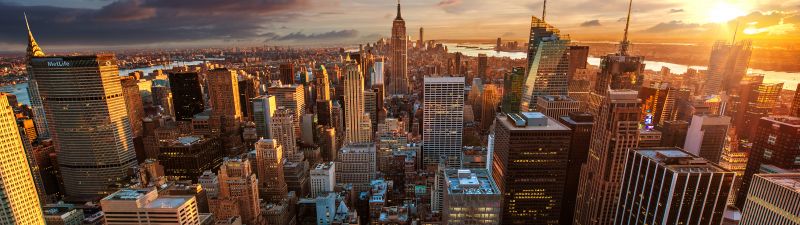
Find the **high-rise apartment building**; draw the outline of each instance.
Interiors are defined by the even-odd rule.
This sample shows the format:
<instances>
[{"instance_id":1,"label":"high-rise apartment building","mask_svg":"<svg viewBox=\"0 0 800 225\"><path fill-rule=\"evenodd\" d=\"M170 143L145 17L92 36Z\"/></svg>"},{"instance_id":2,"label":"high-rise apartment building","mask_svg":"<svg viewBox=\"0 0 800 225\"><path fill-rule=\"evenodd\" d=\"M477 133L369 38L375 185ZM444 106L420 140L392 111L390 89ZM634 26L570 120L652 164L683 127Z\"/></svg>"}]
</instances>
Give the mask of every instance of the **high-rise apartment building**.
<instances>
[{"instance_id":1,"label":"high-rise apartment building","mask_svg":"<svg viewBox=\"0 0 800 225\"><path fill-rule=\"evenodd\" d=\"M405 22L401 16L401 9L398 1L397 8L397 15L393 22L390 41L391 47L390 64L391 72L389 76L388 84L386 90L389 96L402 95L408 94L409 88L409 83L407 71L408 56L407 53L408 49Z\"/></svg>"},{"instance_id":2,"label":"high-rise apartment building","mask_svg":"<svg viewBox=\"0 0 800 225\"><path fill-rule=\"evenodd\" d=\"M538 112L524 112L497 116L495 121L492 163L492 176L504 197L503 224L558 224L560 219L561 203L564 193L569 156L571 136L571 130L557 121Z\"/></svg>"},{"instance_id":3,"label":"high-rise apartment building","mask_svg":"<svg viewBox=\"0 0 800 225\"><path fill-rule=\"evenodd\" d=\"M283 166L284 156L282 146L278 144L276 140L272 139L261 139L255 144L257 172L259 187L264 199L269 202L278 203L287 196L287 185L284 176Z\"/></svg>"},{"instance_id":4,"label":"high-rise apartment building","mask_svg":"<svg viewBox=\"0 0 800 225\"><path fill-rule=\"evenodd\" d=\"M219 170L218 177L218 181L219 189L217 198L209 198L210 211L214 214L216 221L223 221L232 217L240 216L244 224L260 224L260 210L258 186L256 175L252 172L251 165L248 159L236 158L226 158Z\"/></svg>"},{"instance_id":5,"label":"high-rise apartment building","mask_svg":"<svg viewBox=\"0 0 800 225\"><path fill-rule=\"evenodd\" d=\"M503 207L503 199L502 194L489 173L486 169L448 169L444 171L444 179L446 179L446 190L444 191L442 220L449 225L498 225L500 224Z\"/></svg>"},{"instance_id":6,"label":"high-rise apartment building","mask_svg":"<svg viewBox=\"0 0 800 225\"><path fill-rule=\"evenodd\" d=\"M173 73L169 73L170 89L173 96L173 104L175 116L175 119L179 121L190 121L195 114L203 112L205 108L204 98L203 100L202 81L196 72L175 72Z\"/></svg>"},{"instance_id":7,"label":"high-rise apartment building","mask_svg":"<svg viewBox=\"0 0 800 225\"><path fill-rule=\"evenodd\" d=\"M523 83L525 79L525 68L521 67L514 67L511 72L505 74L504 79L504 83L502 103L501 108L502 112L507 113L512 113L519 112L522 99L522 95Z\"/></svg>"},{"instance_id":8,"label":"high-rise apartment building","mask_svg":"<svg viewBox=\"0 0 800 225\"><path fill-rule=\"evenodd\" d=\"M800 169L800 151L797 150L800 144L800 118L784 116L775 116L762 118L754 129L756 134L751 140L753 144L749 154L747 165L737 197L736 203L738 207L742 207L748 196L747 192L750 187L754 174L761 173L763 167L767 166L771 166L786 170L793 170Z\"/></svg>"},{"instance_id":9,"label":"high-rise apartment building","mask_svg":"<svg viewBox=\"0 0 800 225\"><path fill-rule=\"evenodd\" d=\"M424 165L437 165L441 155L447 157L447 165L450 167L456 167L460 166L460 155L462 147L463 120L464 114L464 92L465 82L464 77L424 77L423 127L423 159L422 161Z\"/></svg>"},{"instance_id":10,"label":"high-rise apartment building","mask_svg":"<svg viewBox=\"0 0 800 225\"><path fill-rule=\"evenodd\" d=\"M686 139L683 149L688 152L701 157L714 163L719 163L722 152L725 145L727 135L730 124L731 118L726 116L711 115L705 114L693 115L692 120L687 132Z\"/></svg>"},{"instance_id":11,"label":"high-rise apartment building","mask_svg":"<svg viewBox=\"0 0 800 225\"><path fill-rule=\"evenodd\" d=\"M104 198L100 201L104 214L105 220L104 224L113 225L134 225L157 224L200 224L200 220L197 201L194 196L160 196L157 190L153 188L137 189L132 189L124 188Z\"/></svg>"},{"instance_id":12,"label":"high-rise apartment building","mask_svg":"<svg viewBox=\"0 0 800 225\"><path fill-rule=\"evenodd\" d=\"M589 225L612 224L619 199L620 184L624 167L626 150L637 147L639 136L639 124L640 102L637 91L629 90L612 90L607 91L600 106L590 141L589 156L581 172L575 209L574 225Z\"/></svg>"},{"instance_id":13,"label":"high-rise apartment building","mask_svg":"<svg viewBox=\"0 0 800 225\"><path fill-rule=\"evenodd\" d=\"M580 110L581 103L575 100L568 96L564 95L558 96L546 95L544 96L540 96L537 102L537 111L541 112L545 115L551 118L558 118L569 115L572 112L576 112Z\"/></svg>"},{"instance_id":14,"label":"high-rise apartment building","mask_svg":"<svg viewBox=\"0 0 800 225\"><path fill-rule=\"evenodd\" d=\"M300 126L302 115L306 113L305 96L304 87L302 84L296 85L287 85L284 84L272 86L268 88L268 94L275 96L276 100L276 105L279 107L284 107L291 110L293 115L295 136L300 137L301 135Z\"/></svg>"},{"instance_id":15,"label":"high-rise apartment building","mask_svg":"<svg viewBox=\"0 0 800 225\"><path fill-rule=\"evenodd\" d=\"M115 55L100 55L33 57L30 62L31 68L30 72L36 80L47 118L48 126L57 151L60 171L63 178L66 195L74 199L89 200L97 200L115 191L112 187L126 179L128 169L136 164L132 132L121 85Z\"/></svg>"},{"instance_id":16,"label":"high-rise apartment building","mask_svg":"<svg viewBox=\"0 0 800 225\"><path fill-rule=\"evenodd\" d=\"M239 128L239 124L242 119L242 109L239 92L239 84L236 71L223 68L211 69L206 78L208 85L209 101L212 108L212 117L213 117L219 120L224 131L228 132Z\"/></svg>"},{"instance_id":17,"label":"high-rise apartment building","mask_svg":"<svg viewBox=\"0 0 800 225\"><path fill-rule=\"evenodd\" d=\"M336 184L336 167L334 162L318 163L310 172L311 197L324 196L326 193L333 192L334 188Z\"/></svg>"},{"instance_id":18,"label":"high-rise apartment building","mask_svg":"<svg viewBox=\"0 0 800 225\"><path fill-rule=\"evenodd\" d=\"M251 117L256 126L256 133L259 138L263 138L272 139L272 121L272 117L274 116L277 109L277 105L275 96L271 95L263 95L250 99L251 108L253 109L253 114Z\"/></svg>"},{"instance_id":19,"label":"high-rise apartment building","mask_svg":"<svg viewBox=\"0 0 800 225\"><path fill-rule=\"evenodd\" d=\"M345 67L344 83L345 87L344 99L345 117L345 137L344 144L368 142L371 140L371 123L368 115L365 111L364 82L362 75L358 68L358 64L354 62L350 62Z\"/></svg>"},{"instance_id":20,"label":"high-rise apartment building","mask_svg":"<svg viewBox=\"0 0 800 225\"><path fill-rule=\"evenodd\" d=\"M728 43L725 41L717 41L712 48L709 61L707 76L704 92L705 95L716 95L723 91L729 92L733 90L747 73L752 52L752 41L748 40L744 40L737 43Z\"/></svg>"},{"instance_id":21,"label":"high-rise apartment building","mask_svg":"<svg viewBox=\"0 0 800 225\"><path fill-rule=\"evenodd\" d=\"M757 174L753 176L750 189L746 197L746 201L742 210L742 216L739 225L783 224L791 225L800 224L798 217L800 214L800 208L797 207L800 201L800 173L780 173L776 174Z\"/></svg>"},{"instance_id":22,"label":"high-rise apartment building","mask_svg":"<svg viewBox=\"0 0 800 225\"><path fill-rule=\"evenodd\" d=\"M7 224L20 224L29 225L44 224L44 219L33 176L27 160L25 147L22 140L14 115L14 111L8 100L8 95L4 93L0 93L0 144L0 156L3 160L0 163L0 171L2 171L2 176L0 176L0 192L3 196L0 206L3 210L0 213L0 222Z\"/></svg>"},{"instance_id":23,"label":"high-rise apartment building","mask_svg":"<svg viewBox=\"0 0 800 225\"><path fill-rule=\"evenodd\" d=\"M536 17L532 17L528 53L528 67L527 76L523 85L520 111L535 111L537 106L538 97L546 95L568 95L568 87L569 51L568 46L570 41L568 36L561 37L559 30Z\"/></svg>"},{"instance_id":24,"label":"high-rise apartment building","mask_svg":"<svg viewBox=\"0 0 800 225\"><path fill-rule=\"evenodd\" d=\"M654 149L636 149L626 150L625 168L621 185L620 199L616 211L614 224L679 224L683 223L700 224L721 224L726 207L726 202L735 178L735 173L725 169L705 159L681 150L672 148Z\"/></svg>"},{"instance_id":25,"label":"high-rise apartment building","mask_svg":"<svg viewBox=\"0 0 800 225\"><path fill-rule=\"evenodd\" d=\"M564 197L562 198L561 215L559 220L559 224L571 224L574 218L575 207L576 203L576 197L580 180L581 167L586 163L590 144L591 137L594 123L594 119L593 115L587 112L573 112L559 118L559 122L566 126L572 130L571 136L566 178L564 193Z\"/></svg>"},{"instance_id":26,"label":"high-rise apartment building","mask_svg":"<svg viewBox=\"0 0 800 225\"><path fill-rule=\"evenodd\" d=\"M335 164L336 171L335 174L335 179L337 184L352 184L355 191L368 191L370 188L370 181L374 178L377 169L376 162L376 146L372 143L352 143L344 146L338 153Z\"/></svg>"}]
</instances>

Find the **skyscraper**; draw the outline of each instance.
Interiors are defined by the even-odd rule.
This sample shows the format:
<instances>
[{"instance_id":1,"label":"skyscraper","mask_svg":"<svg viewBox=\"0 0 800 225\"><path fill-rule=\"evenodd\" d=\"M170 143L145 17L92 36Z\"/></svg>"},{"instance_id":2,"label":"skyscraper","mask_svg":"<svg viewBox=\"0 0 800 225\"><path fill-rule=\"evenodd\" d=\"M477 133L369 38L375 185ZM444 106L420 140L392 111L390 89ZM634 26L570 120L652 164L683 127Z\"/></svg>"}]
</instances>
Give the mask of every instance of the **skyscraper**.
<instances>
[{"instance_id":1,"label":"skyscraper","mask_svg":"<svg viewBox=\"0 0 800 225\"><path fill-rule=\"evenodd\" d=\"M253 113L251 117L256 125L257 137L263 138L272 139L272 117L274 116L277 109L277 104L275 100L275 96L271 95L263 95L250 99L250 104L252 105Z\"/></svg>"},{"instance_id":2,"label":"skyscraper","mask_svg":"<svg viewBox=\"0 0 800 225\"><path fill-rule=\"evenodd\" d=\"M298 148L296 143L297 137L293 131L294 123L293 125L294 116L289 109L279 107L275 112L271 119L270 123L272 139L276 140L283 150L283 154L288 160L297 161L296 159L302 154L298 153ZM301 154L296 156L297 154Z\"/></svg>"},{"instance_id":3,"label":"skyscraper","mask_svg":"<svg viewBox=\"0 0 800 225\"><path fill-rule=\"evenodd\" d=\"M196 72L174 72L169 74L170 89L172 93L174 110L176 120L181 121L190 121L195 114L203 112L205 105L203 98L201 81L200 78Z\"/></svg>"},{"instance_id":4,"label":"skyscraper","mask_svg":"<svg viewBox=\"0 0 800 225\"><path fill-rule=\"evenodd\" d=\"M335 164L336 171L335 174L335 179L337 184L353 184L353 189L358 192L367 191L370 189L370 181L375 178L375 174L377 170L376 147L374 143L352 143L344 146L338 153Z\"/></svg>"},{"instance_id":5,"label":"skyscraper","mask_svg":"<svg viewBox=\"0 0 800 225\"><path fill-rule=\"evenodd\" d=\"M260 210L258 186L256 175L252 172L250 160L239 158L226 158L219 170L218 177L219 190L216 198L209 199L210 210L217 221L223 221L235 216L240 216L244 224L260 224Z\"/></svg>"},{"instance_id":6,"label":"skyscraper","mask_svg":"<svg viewBox=\"0 0 800 225\"><path fill-rule=\"evenodd\" d=\"M316 100L315 102L318 124L325 126L331 126L331 114L332 106L330 88L330 83L327 70L323 65L320 65L318 69L315 73L315 85Z\"/></svg>"},{"instance_id":7,"label":"skyscraper","mask_svg":"<svg viewBox=\"0 0 800 225\"><path fill-rule=\"evenodd\" d=\"M462 148L463 118L464 116L464 92L465 82L464 77L424 77L423 127L423 159L422 161L424 165L437 165L441 156L447 156L447 166L452 167L456 167L460 166L460 155Z\"/></svg>"},{"instance_id":8,"label":"skyscraper","mask_svg":"<svg viewBox=\"0 0 800 225\"><path fill-rule=\"evenodd\" d=\"M129 168L136 165L136 161L130 125L131 118L128 116L119 78L115 55L99 54L101 55L32 57L30 73L36 80L43 103L51 135L56 147L60 171L63 178L66 195L76 199L87 200L96 200L110 194L117 182L125 180Z\"/></svg>"},{"instance_id":9,"label":"skyscraper","mask_svg":"<svg viewBox=\"0 0 800 225\"><path fill-rule=\"evenodd\" d=\"M322 196L326 193L333 192L334 188L336 184L336 171L334 162L318 163L310 172L311 196L313 197Z\"/></svg>"},{"instance_id":10,"label":"skyscraper","mask_svg":"<svg viewBox=\"0 0 800 225\"><path fill-rule=\"evenodd\" d=\"M725 41L717 41L712 48L709 61L707 76L704 93L706 95L716 95L723 91L731 92L739 83L747 73L752 52L752 42L748 40L744 40L737 43L728 43Z\"/></svg>"},{"instance_id":11,"label":"skyscraper","mask_svg":"<svg viewBox=\"0 0 800 225\"><path fill-rule=\"evenodd\" d=\"M797 215L800 215L800 211L797 206L800 201L800 173L783 173L779 174L758 174L754 175L752 184L742 211L741 225L781 224L798 224Z\"/></svg>"},{"instance_id":12,"label":"skyscraper","mask_svg":"<svg viewBox=\"0 0 800 225\"><path fill-rule=\"evenodd\" d=\"M142 120L144 117L144 109L138 85L137 86L138 80L134 77L129 76L127 77L121 77L121 84L128 114L130 118L131 128L134 137L140 137L142 134Z\"/></svg>"},{"instance_id":13,"label":"skyscraper","mask_svg":"<svg viewBox=\"0 0 800 225\"><path fill-rule=\"evenodd\" d=\"M365 113L364 85L363 76L358 69L358 64L354 62L346 64L345 69L346 73L344 78L345 88L344 98L345 118L345 137L344 144L368 142L371 140L371 131L369 115Z\"/></svg>"},{"instance_id":14,"label":"skyscraper","mask_svg":"<svg viewBox=\"0 0 800 225\"><path fill-rule=\"evenodd\" d=\"M637 147L639 136L638 122L640 110L640 102L637 91L627 90L609 90L603 99L593 130L590 141L589 156L587 162L582 169L578 189L575 211L575 225L589 225L612 224L618 201L622 174L624 168L625 150Z\"/></svg>"},{"instance_id":15,"label":"skyscraper","mask_svg":"<svg viewBox=\"0 0 800 225\"><path fill-rule=\"evenodd\" d=\"M295 67L293 63L289 62L287 63L281 64L279 67L279 76L277 80L280 80L282 84L286 85L290 85L294 84L295 76Z\"/></svg>"},{"instance_id":16,"label":"skyscraper","mask_svg":"<svg viewBox=\"0 0 800 225\"><path fill-rule=\"evenodd\" d=\"M682 223L701 224L721 224L726 203L736 174L704 159L678 149L670 148L662 149L636 149L626 150L627 154L618 206L616 210L615 224L678 224Z\"/></svg>"},{"instance_id":17,"label":"skyscraper","mask_svg":"<svg viewBox=\"0 0 800 225\"><path fill-rule=\"evenodd\" d=\"M443 219L447 224L458 225L499 225L503 209L502 198L502 193L486 169L448 169L444 171L444 178L446 181L443 199L443 211L442 215Z\"/></svg>"},{"instance_id":18,"label":"skyscraper","mask_svg":"<svg viewBox=\"0 0 800 225\"><path fill-rule=\"evenodd\" d=\"M568 163L569 149L572 134L569 128L539 112L524 112L496 116L494 128L494 147L492 159L492 176L504 197L503 220L503 224L559 224L561 210L565 187Z\"/></svg>"},{"instance_id":19,"label":"skyscraper","mask_svg":"<svg viewBox=\"0 0 800 225\"><path fill-rule=\"evenodd\" d=\"M683 148L685 151L701 157L713 163L719 163L722 152L725 144L726 138L730 124L730 117L714 115L707 115L694 115L687 132L685 144Z\"/></svg>"},{"instance_id":20,"label":"skyscraper","mask_svg":"<svg viewBox=\"0 0 800 225\"><path fill-rule=\"evenodd\" d=\"M480 109L481 111L480 126L481 132L488 132L489 128L493 123L497 112L498 104L500 100L500 94L501 90L495 85L486 85L483 92L481 96L481 105Z\"/></svg>"},{"instance_id":21,"label":"skyscraper","mask_svg":"<svg viewBox=\"0 0 800 225\"><path fill-rule=\"evenodd\" d=\"M502 112L506 113L510 113L519 112L521 103L523 83L525 79L525 68L521 67L514 67L511 72L505 74L504 79L504 86L503 91L504 91L501 108Z\"/></svg>"},{"instance_id":22,"label":"skyscraper","mask_svg":"<svg viewBox=\"0 0 800 225\"><path fill-rule=\"evenodd\" d=\"M537 110L548 116L548 117L557 119L558 118L569 115L572 112L576 112L580 110L580 102L575 100L570 97L565 95L559 96L546 95L544 96L540 96L537 105Z\"/></svg>"},{"instance_id":23,"label":"skyscraper","mask_svg":"<svg viewBox=\"0 0 800 225\"><path fill-rule=\"evenodd\" d=\"M581 168L587 161L590 144L591 137L594 123L594 119L593 115L586 112L573 112L559 118L559 122L568 127L572 130L571 137L565 186L564 193L564 197L562 198L561 215L559 222L561 224L571 224L574 218L575 207L576 203L576 197L580 180Z\"/></svg>"},{"instance_id":24,"label":"skyscraper","mask_svg":"<svg viewBox=\"0 0 800 225\"><path fill-rule=\"evenodd\" d=\"M644 57L638 56L630 56L628 53L630 43L628 39L628 32L630 21L632 4L632 0L629 2L627 19L623 39L620 43L620 48L617 53L609 54L601 58L600 71L597 76L597 81L594 88L594 92L600 96L605 96L608 89L622 89L639 90L644 81Z\"/></svg>"},{"instance_id":25,"label":"skyscraper","mask_svg":"<svg viewBox=\"0 0 800 225\"><path fill-rule=\"evenodd\" d=\"M0 144L0 155L3 159L0 163L0 171L2 171L2 176L0 176L0 192L3 196L0 206L4 210L0 211L0 221L9 224L23 224L27 225L44 224L44 219L33 176L27 160L26 153L14 115L14 111L8 101L8 95L4 93L0 93Z\"/></svg>"},{"instance_id":26,"label":"skyscraper","mask_svg":"<svg viewBox=\"0 0 800 225\"><path fill-rule=\"evenodd\" d=\"M285 181L283 168L284 156L282 147L273 139L264 139L262 138L255 144L257 172L260 190L263 195L262 197L269 202L278 203L283 199L287 197L287 185Z\"/></svg>"},{"instance_id":27,"label":"skyscraper","mask_svg":"<svg viewBox=\"0 0 800 225\"><path fill-rule=\"evenodd\" d=\"M675 105L676 89L665 87L642 87L639 91L639 97L642 101L641 123L650 128L663 125L663 122L674 120L676 115Z\"/></svg>"},{"instance_id":28,"label":"skyscraper","mask_svg":"<svg viewBox=\"0 0 800 225\"><path fill-rule=\"evenodd\" d=\"M42 104L42 100L38 90L38 85L35 79L32 75L32 73L28 73L28 93L31 103L32 113L34 117L38 136L45 138L50 138L49 131L46 119L44 107ZM35 40L31 31L26 14L25 16L25 20L28 33L27 39L28 38L26 54L26 67L28 71L31 71L31 59L34 57L41 57L46 56Z\"/></svg>"},{"instance_id":29,"label":"skyscraper","mask_svg":"<svg viewBox=\"0 0 800 225\"><path fill-rule=\"evenodd\" d=\"M224 68L218 68L210 71L206 78L209 90L209 99L212 109L212 116L220 121L222 130L229 132L239 128L239 124L242 118L241 103L240 99L238 81L236 71Z\"/></svg>"},{"instance_id":30,"label":"skyscraper","mask_svg":"<svg viewBox=\"0 0 800 225\"><path fill-rule=\"evenodd\" d=\"M159 196L159 192L155 188L135 189L131 189L125 188L103 198L100 202L103 208L105 224L112 225L139 225L159 223L176 224L201 224L197 200L194 196Z\"/></svg>"},{"instance_id":31,"label":"skyscraper","mask_svg":"<svg viewBox=\"0 0 800 225\"><path fill-rule=\"evenodd\" d=\"M484 79L490 79L487 77L488 63L488 58L486 54L479 54L478 57L478 70L477 72L478 78Z\"/></svg>"},{"instance_id":32,"label":"skyscraper","mask_svg":"<svg viewBox=\"0 0 800 225\"><path fill-rule=\"evenodd\" d=\"M224 154L223 146L220 140L216 138L197 136L182 136L177 138L163 139L159 139L158 159L164 167L164 171L165 175L174 180L194 180L206 170L216 170L221 162Z\"/></svg>"},{"instance_id":33,"label":"skyscraper","mask_svg":"<svg viewBox=\"0 0 800 225\"><path fill-rule=\"evenodd\" d=\"M569 51L568 46L570 41L568 36L561 37L559 30L536 17L532 17L528 51L528 68L522 91L522 99L520 107L520 111L532 111L536 110L538 97L545 95L567 95L568 87Z\"/></svg>"},{"instance_id":34,"label":"skyscraper","mask_svg":"<svg viewBox=\"0 0 800 225\"><path fill-rule=\"evenodd\" d=\"M423 27L420 27L419 32L419 39L417 44L417 48L420 49L424 49L424 44Z\"/></svg>"},{"instance_id":35,"label":"skyscraper","mask_svg":"<svg viewBox=\"0 0 800 225\"><path fill-rule=\"evenodd\" d=\"M408 49L405 22L401 16L401 8L398 0L397 9L397 15L393 22L390 42L391 46L390 65L391 71L387 88L387 93L391 96L408 94L409 83L407 72L407 65L408 59L407 53Z\"/></svg>"},{"instance_id":36,"label":"skyscraper","mask_svg":"<svg viewBox=\"0 0 800 225\"><path fill-rule=\"evenodd\" d=\"M797 86L797 87L795 90L795 95L794 95L792 104L791 109L790 116L799 117L800 117L800 82Z\"/></svg>"},{"instance_id":37,"label":"skyscraper","mask_svg":"<svg viewBox=\"0 0 800 225\"><path fill-rule=\"evenodd\" d=\"M800 118L783 116L775 116L762 118L754 129L756 134L751 140L753 144L749 157L742 184L737 195L736 205L741 208L748 197L747 191L750 187L754 174L762 173L763 167L767 166L771 166L786 170L793 170L800 169L800 153L797 149L800 143Z\"/></svg>"},{"instance_id":38,"label":"skyscraper","mask_svg":"<svg viewBox=\"0 0 800 225\"><path fill-rule=\"evenodd\" d=\"M268 88L268 94L275 96L276 100L276 105L279 107L284 107L291 110L294 117L294 128L295 136L299 137L301 136L300 125L302 116L306 113L305 96L304 87L302 84L296 85L292 85L278 84L280 85L275 85Z\"/></svg>"}]
</instances>

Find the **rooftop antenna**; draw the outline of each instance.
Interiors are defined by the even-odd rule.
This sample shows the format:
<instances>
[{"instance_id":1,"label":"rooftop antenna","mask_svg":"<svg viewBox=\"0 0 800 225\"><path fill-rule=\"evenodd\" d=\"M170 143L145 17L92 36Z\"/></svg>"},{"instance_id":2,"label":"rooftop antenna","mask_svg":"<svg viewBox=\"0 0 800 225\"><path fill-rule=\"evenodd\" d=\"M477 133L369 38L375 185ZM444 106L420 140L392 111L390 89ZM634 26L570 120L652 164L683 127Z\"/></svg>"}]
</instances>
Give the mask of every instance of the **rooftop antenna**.
<instances>
[{"instance_id":1,"label":"rooftop antenna","mask_svg":"<svg viewBox=\"0 0 800 225\"><path fill-rule=\"evenodd\" d=\"M630 0L629 3L628 11L624 33L623 39L621 43L620 44L620 55L627 55L628 47L629 47L628 34L630 21L632 4L632 0Z\"/></svg>"},{"instance_id":2,"label":"rooftop antenna","mask_svg":"<svg viewBox=\"0 0 800 225\"><path fill-rule=\"evenodd\" d=\"M733 34L731 45L735 45L735 42L739 27L740 23L740 22L737 18L736 22L736 26Z\"/></svg>"},{"instance_id":3,"label":"rooftop antenna","mask_svg":"<svg viewBox=\"0 0 800 225\"><path fill-rule=\"evenodd\" d=\"M543 7L542 17L542 21L545 21L546 13L546 6L547 0L544 0Z\"/></svg>"}]
</instances>

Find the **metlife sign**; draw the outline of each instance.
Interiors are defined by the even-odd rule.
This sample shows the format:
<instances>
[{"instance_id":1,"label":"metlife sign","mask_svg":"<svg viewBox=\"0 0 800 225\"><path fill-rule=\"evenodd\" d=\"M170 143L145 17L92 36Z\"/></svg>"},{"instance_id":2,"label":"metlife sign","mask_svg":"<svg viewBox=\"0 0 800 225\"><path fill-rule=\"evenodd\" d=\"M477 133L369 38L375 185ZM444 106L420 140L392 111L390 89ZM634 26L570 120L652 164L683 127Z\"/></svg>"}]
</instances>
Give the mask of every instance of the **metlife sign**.
<instances>
[{"instance_id":1,"label":"metlife sign","mask_svg":"<svg viewBox=\"0 0 800 225\"><path fill-rule=\"evenodd\" d=\"M50 67L68 67L70 66L70 62L66 61L47 61L47 66Z\"/></svg>"}]
</instances>

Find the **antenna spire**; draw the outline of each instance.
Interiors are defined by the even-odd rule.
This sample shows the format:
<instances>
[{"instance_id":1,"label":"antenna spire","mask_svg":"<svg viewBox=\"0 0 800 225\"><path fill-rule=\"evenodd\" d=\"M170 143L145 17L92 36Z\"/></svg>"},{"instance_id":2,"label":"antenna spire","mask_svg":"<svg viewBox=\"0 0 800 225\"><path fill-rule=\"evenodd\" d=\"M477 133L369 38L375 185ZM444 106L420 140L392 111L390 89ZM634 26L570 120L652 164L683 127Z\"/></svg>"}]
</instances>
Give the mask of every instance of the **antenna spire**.
<instances>
[{"instance_id":1,"label":"antenna spire","mask_svg":"<svg viewBox=\"0 0 800 225\"><path fill-rule=\"evenodd\" d=\"M24 18L26 26L28 33L28 44L26 54L27 58L29 59L32 57L38 57L45 56L44 52L42 50L38 45L35 40L31 31L27 17L27 15L24 11Z\"/></svg>"},{"instance_id":2,"label":"antenna spire","mask_svg":"<svg viewBox=\"0 0 800 225\"><path fill-rule=\"evenodd\" d=\"M396 19L402 19L401 14L401 9L400 0L397 0L397 15Z\"/></svg>"},{"instance_id":3,"label":"antenna spire","mask_svg":"<svg viewBox=\"0 0 800 225\"><path fill-rule=\"evenodd\" d=\"M628 11L624 33L623 39L621 43L620 44L620 55L627 55L628 48L629 46L628 35L630 20L631 16L632 0L629 1Z\"/></svg>"},{"instance_id":4,"label":"antenna spire","mask_svg":"<svg viewBox=\"0 0 800 225\"><path fill-rule=\"evenodd\" d=\"M546 13L546 6L547 0L544 0L543 6L542 17L542 21L545 21Z\"/></svg>"},{"instance_id":5,"label":"antenna spire","mask_svg":"<svg viewBox=\"0 0 800 225\"><path fill-rule=\"evenodd\" d=\"M736 27L733 34L731 45L735 45L736 37L739 29L740 21L737 19Z\"/></svg>"}]
</instances>

